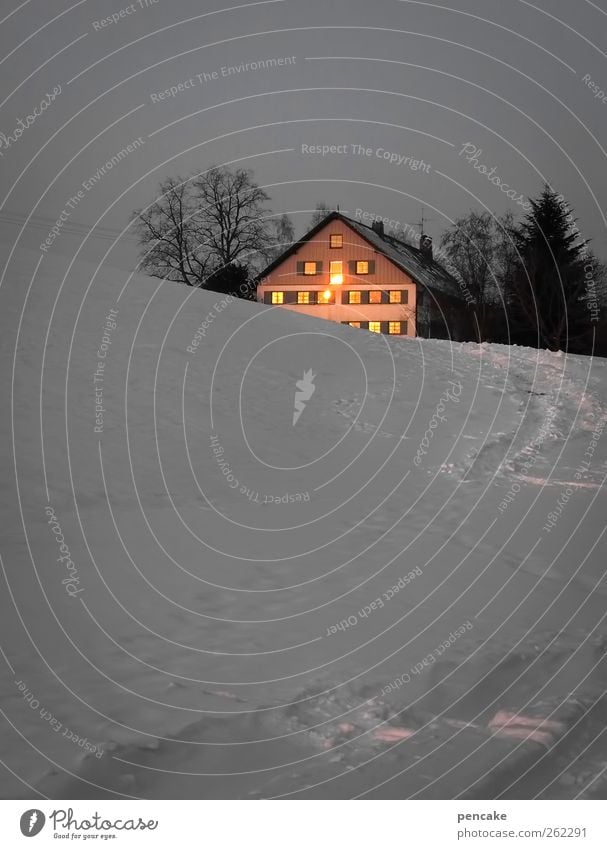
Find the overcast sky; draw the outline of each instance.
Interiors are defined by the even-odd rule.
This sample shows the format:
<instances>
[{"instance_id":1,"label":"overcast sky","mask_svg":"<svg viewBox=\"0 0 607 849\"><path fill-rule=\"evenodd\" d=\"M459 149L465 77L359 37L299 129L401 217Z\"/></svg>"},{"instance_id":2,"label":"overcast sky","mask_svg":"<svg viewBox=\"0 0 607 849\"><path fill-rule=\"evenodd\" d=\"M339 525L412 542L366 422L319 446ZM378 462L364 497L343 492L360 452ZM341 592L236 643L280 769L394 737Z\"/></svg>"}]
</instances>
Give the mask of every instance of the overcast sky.
<instances>
[{"instance_id":1,"label":"overcast sky","mask_svg":"<svg viewBox=\"0 0 607 849\"><path fill-rule=\"evenodd\" d=\"M128 222L131 211L152 201L160 179L235 161L253 168L258 182L267 186L275 212L289 212L301 233L317 200L351 213L360 208L405 223L418 222L424 206L428 231L436 240L451 220L473 208L523 214L522 202L548 182L570 200L595 251L607 260L604 208L607 196L604 147L607 122L607 87L607 3L603 0L443 0L443 5L409 0L278 0L230 5L226 0L134 0L80 0L0 0L1 93L0 150L2 243L13 242L26 216L34 221L20 243L34 248L79 189L85 195L69 208L69 220L51 251L71 255L81 242L80 226L100 222L104 237L85 244L81 254L98 260ZM127 238L112 251L106 262L130 269L136 261L135 243ZM140 145L97 182L82 188L106 161L137 138ZM476 160L512 189L513 199L473 166ZM340 146L325 156L310 152L305 146ZM471 163L461 151L465 144L480 151ZM21 133L16 128L38 107L38 114ZM164 97L159 93L181 84L182 91Z\"/></svg>"}]
</instances>

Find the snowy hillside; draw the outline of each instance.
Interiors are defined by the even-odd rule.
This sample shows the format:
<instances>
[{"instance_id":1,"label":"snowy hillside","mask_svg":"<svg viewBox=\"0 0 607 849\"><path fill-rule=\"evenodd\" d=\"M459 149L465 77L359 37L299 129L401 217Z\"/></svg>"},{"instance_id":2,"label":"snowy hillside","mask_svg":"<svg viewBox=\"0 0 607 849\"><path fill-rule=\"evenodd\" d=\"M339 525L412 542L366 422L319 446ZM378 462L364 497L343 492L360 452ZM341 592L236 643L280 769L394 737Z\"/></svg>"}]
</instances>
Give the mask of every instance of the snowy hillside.
<instances>
[{"instance_id":1,"label":"snowy hillside","mask_svg":"<svg viewBox=\"0 0 607 849\"><path fill-rule=\"evenodd\" d=\"M456 721L486 723L500 708L522 708L543 698L545 684L556 699L597 689L592 665L571 652L599 644L605 632L604 540L607 400L607 361L516 348L385 337L222 296L75 262L67 275L59 260L46 255L36 274L33 254L16 269L14 262L3 284L2 380L14 407L3 410L3 581L0 643L6 655L0 691L5 717L1 745L3 795L66 797L112 792L126 796L282 794L323 780L327 797L340 794L340 776L378 753L369 742L402 742L397 752L400 770L412 762L401 734L402 719L444 714ZM387 761L379 758L359 774L358 793L366 793L386 779ZM371 709L360 737L351 733L368 704L382 704L381 715ZM412 771L422 796L427 776ZM344 743L333 752L335 723Z\"/></svg>"}]
</instances>

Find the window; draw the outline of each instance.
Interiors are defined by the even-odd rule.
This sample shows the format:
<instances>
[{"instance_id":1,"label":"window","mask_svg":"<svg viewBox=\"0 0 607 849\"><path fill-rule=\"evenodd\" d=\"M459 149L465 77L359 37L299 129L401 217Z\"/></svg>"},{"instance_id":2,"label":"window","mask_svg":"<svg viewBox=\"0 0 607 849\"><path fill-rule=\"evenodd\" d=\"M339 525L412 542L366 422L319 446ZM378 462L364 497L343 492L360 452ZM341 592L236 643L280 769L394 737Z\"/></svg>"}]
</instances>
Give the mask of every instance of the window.
<instances>
[{"instance_id":1,"label":"window","mask_svg":"<svg viewBox=\"0 0 607 849\"><path fill-rule=\"evenodd\" d=\"M304 264L304 275L315 275L317 272L317 263L314 261L305 261Z\"/></svg>"},{"instance_id":2,"label":"window","mask_svg":"<svg viewBox=\"0 0 607 849\"><path fill-rule=\"evenodd\" d=\"M361 322L359 321L352 321L347 323L350 325L348 326L356 328L360 328L361 324Z\"/></svg>"},{"instance_id":3,"label":"window","mask_svg":"<svg viewBox=\"0 0 607 849\"><path fill-rule=\"evenodd\" d=\"M380 304L382 301L382 294L381 290L371 290L369 293L369 304Z\"/></svg>"},{"instance_id":4,"label":"window","mask_svg":"<svg viewBox=\"0 0 607 849\"><path fill-rule=\"evenodd\" d=\"M341 260L336 261L330 261L330 284L338 285L343 283L343 264Z\"/></svg>"},{"instance_id":5,"label":"window","mask_svg":"<svg viewBox=\"0 0 607 849\"><path fill-rule=\"evenodd\" d=\"M298 291L297 294L297 304L310 304L310 292L304 291Z\"/></svg>"},{"instance_id":6,"label":"window","mask_svg":"<svg viewBox=\"0 0 607 849\"><path fill-rule=\"evenodd\" d=\"M389 334L401 334L401 321L390 321L388 329Z\"/></svg>"},{"instance_id":7,"label":"window","mask_svg":"<svg viewBox=\"0 0 607 849\"><path fill-rule=\"evenodd\" d=\"M343 234L330 234L330 248L343 248Z\"/></svg>"},{"instance_id":8,"label":"window","mask_svg":"<svg viewBox=\"0 0 607 849\"><path fill-rule=\"evenodd\" d=\"M271 304L284 304L284 292L280 291L275 291L271 293Z\"/></svg>"},{"instance_id":9,"label":"window","mask_svg":"<svg viewBox=\"0 0 607 849\"><path fill-rule=\"evenodd\" d=\"M318 304L335 304L335 291L326 290L323 292L318 292Z\"/></svg>"},{"instance_id":10,"label":"window","mask_svg":"<svg viewBox=\"0 0 607 849\"><path fill-rule=\"evenodd\" d=\"M369 261L356 261L356 275L364 275L369 274Z\"/></svg>"},{"instance_id":11,"label":"window","mask_svg":"<svg viewBox=\"0 0 607 849\"><path fill-rule=\"evenodd\" d=\"M401 298L402 294L401 290L390 290L389 293L389 303L401 303L402 299Z\"/></svg>"},{"instance_id":12,"label":"window","mask_svg":"<svg viewBox=\"0 0 607 849\"><path fill-rule=\"evenodd\" d=\"M381 322L375 321L369 321L368 326L368 330L371 332L381 333Z\"/></svg>"},{"instance_id":13,"label":"window","mask_svg":"<svg viewBox=\"0 0 607 849\"><path fill-rule=\"evenodd\" d=\"M348 304L361 304L361 291L348 291Z\"/></svg>"}]
</instances>

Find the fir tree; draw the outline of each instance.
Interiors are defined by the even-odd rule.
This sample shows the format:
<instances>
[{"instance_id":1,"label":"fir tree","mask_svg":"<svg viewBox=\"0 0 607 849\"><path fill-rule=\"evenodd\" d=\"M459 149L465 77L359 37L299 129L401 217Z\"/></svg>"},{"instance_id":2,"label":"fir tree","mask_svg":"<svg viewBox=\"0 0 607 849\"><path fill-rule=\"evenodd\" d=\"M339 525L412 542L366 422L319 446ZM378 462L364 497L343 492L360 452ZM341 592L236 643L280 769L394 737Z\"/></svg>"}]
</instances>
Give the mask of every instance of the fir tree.
<instances>
[{"instance_id":1,"label":"fir tree","mask_svg":"<svg viewBox=\"0 0 607 849\"><path fill-rule=\"evenodd\" d=\"M518 260L509 284L510 315L513 323L513 335L522 341L554 350L567 349L571 343L585 335L588 329L588 316L584 301L584 262L588 255L586 241L582 240L572 212L564 200L546 185L539 198L531 201L532 208L521 225L512 234L518 254Z\"/></svg>"}]
</instances>

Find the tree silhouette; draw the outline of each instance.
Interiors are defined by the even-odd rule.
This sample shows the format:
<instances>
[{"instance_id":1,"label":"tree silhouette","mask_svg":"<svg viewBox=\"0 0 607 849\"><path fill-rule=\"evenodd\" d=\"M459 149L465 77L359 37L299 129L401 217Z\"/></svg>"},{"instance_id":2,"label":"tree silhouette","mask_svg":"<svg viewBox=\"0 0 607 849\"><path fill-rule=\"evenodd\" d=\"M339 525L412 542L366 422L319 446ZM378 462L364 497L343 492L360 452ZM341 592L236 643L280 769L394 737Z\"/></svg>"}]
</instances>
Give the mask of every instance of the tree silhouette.
<instances>
[{"instance_id":1,"label":"tree silhouette","mask_svg":"<svg viewBox=\"0 0 607 849\"><path fill-rule=\"evenodd\" d=\"M518 259L508 285L509 312L516 332L520 332L524 341L554 350L565 349L573 342L585 336L588 330L588 313L585 303L585 284L584 267L589 258L587 242L581 239L571 210L564 200L546 185L539 198L530 201L532 208L521 225L512 231L513 239L518 252Z\"/></svg>"}]
</instances>

